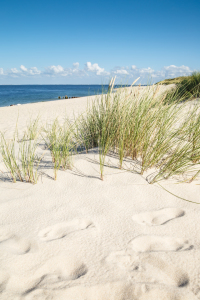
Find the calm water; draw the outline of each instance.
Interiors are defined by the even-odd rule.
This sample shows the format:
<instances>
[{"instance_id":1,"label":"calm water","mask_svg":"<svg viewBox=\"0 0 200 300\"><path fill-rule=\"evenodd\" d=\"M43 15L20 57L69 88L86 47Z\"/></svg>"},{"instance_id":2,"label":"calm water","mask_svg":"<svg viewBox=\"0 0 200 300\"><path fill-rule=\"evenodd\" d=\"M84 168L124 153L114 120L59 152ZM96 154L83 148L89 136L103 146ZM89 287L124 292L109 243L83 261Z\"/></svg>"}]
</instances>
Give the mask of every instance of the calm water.
<instances>
[{"instance_id":1,"label":"calm water","mask_svg":"<svg viewBox=\"0 0 200 300\"><path fill-rule=\"evenodd\" d=\"M49 101L58 100L59 95L62 99L66 94L69 98L73 96L78 97L100 94L102 93L102 85L0 85L0 107L7 106L14 104L23 104L36 102ZM107 92L108 85L103 87L104 92Z\"/></svg>"}]
</instances>

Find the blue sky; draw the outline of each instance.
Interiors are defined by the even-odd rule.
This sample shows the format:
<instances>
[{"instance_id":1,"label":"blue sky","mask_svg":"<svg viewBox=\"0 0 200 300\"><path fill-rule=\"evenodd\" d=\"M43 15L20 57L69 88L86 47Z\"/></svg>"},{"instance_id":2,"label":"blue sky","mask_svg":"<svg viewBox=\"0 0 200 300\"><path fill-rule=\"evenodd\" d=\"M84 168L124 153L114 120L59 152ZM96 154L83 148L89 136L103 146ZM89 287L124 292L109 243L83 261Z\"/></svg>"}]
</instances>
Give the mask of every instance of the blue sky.
<instances>
[{"instance_id":1,"label":"blue sky","mask_svg":"<svg viewBox=\"0 0 200 300\"><path fill-rule=\"evenodd\" d=\"M48 84L68 84L72 83L79 84L107 83L112 76L116 76L117 82L130 83L140 75L142 84L149 80L155 82L161 79L191 74L193 70L200 70L200 0L194 0L188 1L172 0L110 1L95 1L87 0L83 1L49 0L32 1L1 0L0 5L0 84Z\"/></svg>"}]
</instances>

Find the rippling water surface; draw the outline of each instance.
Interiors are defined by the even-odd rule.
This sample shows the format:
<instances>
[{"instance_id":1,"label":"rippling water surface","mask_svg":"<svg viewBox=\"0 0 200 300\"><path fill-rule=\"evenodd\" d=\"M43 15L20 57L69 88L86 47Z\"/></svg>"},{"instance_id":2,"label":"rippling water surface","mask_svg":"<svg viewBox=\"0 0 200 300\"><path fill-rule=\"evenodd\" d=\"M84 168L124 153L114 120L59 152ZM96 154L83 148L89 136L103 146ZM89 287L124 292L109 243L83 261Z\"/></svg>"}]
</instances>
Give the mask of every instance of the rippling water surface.
<instances>
[{"instance_id":1,"label":"rippling water surface","mask_svg":"<svg viewBox=\"0 0 200 300\"><path fill-rule=\"evenodd\" d=\"M49 101L58 100L59 95L62 99L66 94L69 97L75 96L76 97L80 97L94 95L102 93L102 89L106 93L108 89L108 85L103 86L99 85L0 85L0 107L19 104L23 104L36 102Z\"/></svg>"}]
</instances>

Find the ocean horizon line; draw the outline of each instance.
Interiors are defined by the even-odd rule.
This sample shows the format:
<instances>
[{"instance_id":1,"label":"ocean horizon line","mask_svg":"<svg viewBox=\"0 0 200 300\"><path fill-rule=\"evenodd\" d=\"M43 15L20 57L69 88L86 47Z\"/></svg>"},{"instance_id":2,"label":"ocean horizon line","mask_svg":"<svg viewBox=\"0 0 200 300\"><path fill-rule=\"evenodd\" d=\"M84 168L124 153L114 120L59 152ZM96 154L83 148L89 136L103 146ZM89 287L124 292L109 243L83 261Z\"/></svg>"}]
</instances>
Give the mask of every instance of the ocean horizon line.
<instances>
[{"instance_id":1,"label":"ocean horizon line","mask_svg":"<svg viewBox=\"0 0 200 300\"><path fill-rule=\"evenodd\" d=\"M0 84L0 86L57 86L55 85L62 86L60 85L65 86L67 85L68 86L74 85L75 86L98 86L96 85L101 86L109 86L109 84ZM115 84L115 86L131 86L131 84ZM148 86L145 84L135 84L137 85L133 85L136 86Z\"/></svg>"},{"instance_id":2,"label":"ocean horizon line","mask_svg":"<svg viewBox=\"0 0 200 300\"><path fill-rule=\"evenodd\" d=\"M109 85L94 84L90 85L86 84L77 85L73 84L74 85L68 84L45 84L47 85L39 84L25 84L21 85L0 85L0 107L9 106L11 105L31 103L47 101L53 101L65 98L73 98L89 96L105 93L107 93ZM115 88L119 88L130 87L130 85L115 84Z\"/></svg>"}]
</instances>

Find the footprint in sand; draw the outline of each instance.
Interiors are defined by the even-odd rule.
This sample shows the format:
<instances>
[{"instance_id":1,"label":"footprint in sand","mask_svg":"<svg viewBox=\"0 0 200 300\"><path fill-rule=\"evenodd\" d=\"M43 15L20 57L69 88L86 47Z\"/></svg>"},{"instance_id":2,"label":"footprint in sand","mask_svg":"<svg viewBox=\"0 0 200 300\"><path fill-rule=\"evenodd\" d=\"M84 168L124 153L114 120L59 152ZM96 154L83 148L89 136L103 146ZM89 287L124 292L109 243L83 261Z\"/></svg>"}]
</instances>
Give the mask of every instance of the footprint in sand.
<instances>
[{"instance_id":1,"label":"footprint in sand","mask_svg":"<svg viewBox=\"0 0 200 300\"><path fill-rule=\"evenodd\" d=\"M163 252L172 251L180 251L189 250L193 248L193 247L189 242L189 241L182 238L169 237L165 236L156 236L152 235L152 236L145 235L141 235L133 239L130 243L130 245L133 251L138 252L154 252L165 251Z\"/></svg>"},{"instance_id":2,"label":"footprint in sand","mask_svg":"<svg viewBox=\"0 0 200 300\"><path fill-rule=\"evenodd\" d=\"M110 253L110 254L106 259L105 261L108 263L116 265L120 268L129 271L139 270L141 266L141 263L137 254L133 254L127 253L128 252L121 250L123 251L118 251Z\"/></svg>"},{"instance_id":3,"label":"footprint in sand","mask_svg":"<svg viewBox=\"0 0 200 300\"><path fill-rule=\"evenodd\" d=\"M161 225L173 219L183 216L185 213L182 209L174 208L165 208L160 210L147 212L137 214L132 217L133 221L137 222L139 224L153 226Z\"/></svg>"},{"instance_id":4,"label":"footprint in sand","mask_svg":"<svg viewBox=\"0 0 200 300\"><path fill-rule=\"evenodd\" d=\"M112 264L116 265L120 268L125 270L130 275L134 282L142 283L143 282L154 283L158 283L170 285L180 287L187 285L189 281L188 275L183 271L181 269L177 268L170 264L165 262L157 257L151 254L147 256L140 256L133 253L128 252L124 251L116 251L118 252L113 252L106 258L106 262Z\"/></svg>"},{"instance_id":5,"label":"footprint in sand","mask_svg":"<svg viewBox=\"0 0 200 300\"><path fill-rule=\"evenodd\" d=\"M1 247L12 253L17 254L24 254L30 251L31 246L30 242L25 239L21 238L6 230L2 228L0 230L0 247Z\"/></svg>"},{"instance_id":6,"label":"footprint in sand","mask_svg":"<svg viewBox=\"0 0 200 300\"><path fill-rule=\"evenodd\" d=\"M5 241L13 237L15 235L13 234L7 230L3 228L0 228L0 243Z\"/></svg>"},{"instance_id":7,"label":"footprint in sand","mask_svg":"<svg viewBox=\"0 0 200 300\"><path fill-rule=\"evenodd\" d=\"M82 276L86 274L88 270L87 269L86 265L79 259L78 258L71 255L68 256L63 254L56 257L51 257L53 258L49 260L38 270L37 274L42 277L53 274L57 274L61 279L66 280L75 280Z\"/></svg>"},{"instance_id":8,"label":"footprint in sand","mask_svg":"<svg viewBox=\"0 0 200 300\"><path fill-rule=\"evenodd\" d=\"M94 227L93 223L91 220L87 219L74 219L73 221L60 223L50 226L40 231L38 235L43 241L49 241L62 238L70 233L81 230L83 230L89 227Z\"/></svg>"},{"instance_id":9,"label":"footprint in sand","mask_svg":"<svg viewBox=\"0 0 200 300\"><path fill-rule=\"evenodd\" d=\"M152 273L157 281L161 283L175 286L180 287L186 286L189 282L189 278L187 273L179 268L175 267L173 264L166 262L163 260L154 255L151 254L144 257L142 257L142 263L144 264L145 268L145 269L148 273L150 268L150 273Z\"/></svg>"},{"instance_id":10,"label":"footprint in sand","mask_svg":"<svg viewBox=\"0 0 200 300\"><path fill-rule=\"evenodd\" d=\"M31 291L36 290L48 289L51 290L63 288L63 282L75 280L82 276L86 274L88 270L85 264L80 260L76 257L69 255L70 256L62 255L59 256L53 257L47 261L35 272L33 276L12 276L9 281L7 286L7 290L17 295L22 295L27 294ZM37 291L33 293L37 295Z\"/></svg>"}]
</instances>

